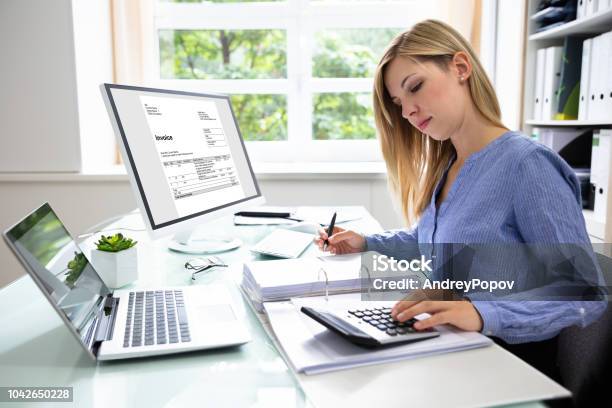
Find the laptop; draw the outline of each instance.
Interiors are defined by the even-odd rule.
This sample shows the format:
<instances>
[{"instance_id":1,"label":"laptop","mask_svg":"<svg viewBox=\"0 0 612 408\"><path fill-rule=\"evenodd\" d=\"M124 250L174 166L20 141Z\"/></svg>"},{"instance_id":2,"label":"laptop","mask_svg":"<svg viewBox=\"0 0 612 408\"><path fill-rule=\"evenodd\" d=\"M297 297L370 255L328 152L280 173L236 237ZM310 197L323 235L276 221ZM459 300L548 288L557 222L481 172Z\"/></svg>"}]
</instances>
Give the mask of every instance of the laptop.
<instances>
[{"instance_id":1,"label":"laptop","mask_svg":"<svg viewBox=\"0 0 612 408\"><path fill-rule=\"evenodd\" d=\"M218 285L109 290L47 202L2 234L8 245L42 292L90 356L97 361L142 357L240 345L250 341L250 334L244 324L239 321L232 307L230 294L224 286Z\"/></svg>"}]
</instances>

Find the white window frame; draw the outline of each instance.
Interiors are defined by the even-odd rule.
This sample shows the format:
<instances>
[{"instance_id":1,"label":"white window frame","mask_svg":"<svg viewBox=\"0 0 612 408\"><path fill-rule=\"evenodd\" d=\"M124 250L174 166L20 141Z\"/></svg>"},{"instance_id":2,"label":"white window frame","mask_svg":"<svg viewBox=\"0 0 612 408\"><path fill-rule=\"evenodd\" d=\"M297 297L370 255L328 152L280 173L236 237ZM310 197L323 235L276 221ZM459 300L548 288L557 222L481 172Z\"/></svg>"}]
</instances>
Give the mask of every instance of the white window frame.
<instances>
[{"instance_id":1,"label":"white window frame","mask_svg":"<svg viewBox=\"0 0 612 408\"><path fill-rule=\"evenodd\" d=\"M418 21L433 17L446 20L444 13L435 0L425 1L420 0L355 2L348 4L344 2L297 0L287 0L283 2L237 3L174 3L155 2L153 9L152 39L144 51L144 82L155 87L203 92L254 94L284 94L287 98L287 141L251 141L246 143L252 160L256 162L309 162L382 161L378 140L312 140L313 93L322 92L372 92L372 78L311 78L314 32L323 29L409 27ZM158 29L282 29L286 31L287 45L287 79L212 80L161 80Z\"/></svg>"}]
</instances>

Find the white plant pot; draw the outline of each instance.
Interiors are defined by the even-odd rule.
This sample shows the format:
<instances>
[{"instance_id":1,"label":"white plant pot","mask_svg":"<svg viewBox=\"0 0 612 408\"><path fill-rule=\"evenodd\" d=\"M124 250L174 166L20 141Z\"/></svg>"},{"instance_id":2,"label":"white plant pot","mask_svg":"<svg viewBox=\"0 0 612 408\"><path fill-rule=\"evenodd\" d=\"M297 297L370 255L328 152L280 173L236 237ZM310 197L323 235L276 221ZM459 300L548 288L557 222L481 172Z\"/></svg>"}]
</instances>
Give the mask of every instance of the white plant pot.
<instances>
[{"instance_id":1,"label":"white plant pot","mask_svg":"<svg viewBox=\"0 0 612 408\"><path fill-rule=\"evenodd\" d=\"M92 264L106 285L110 288L118 288L138 280L137 253L137 246L134 246L129 249L117 252L111 252L101 251L96 249L92 250Z\"/></svg>"}]
</instances>

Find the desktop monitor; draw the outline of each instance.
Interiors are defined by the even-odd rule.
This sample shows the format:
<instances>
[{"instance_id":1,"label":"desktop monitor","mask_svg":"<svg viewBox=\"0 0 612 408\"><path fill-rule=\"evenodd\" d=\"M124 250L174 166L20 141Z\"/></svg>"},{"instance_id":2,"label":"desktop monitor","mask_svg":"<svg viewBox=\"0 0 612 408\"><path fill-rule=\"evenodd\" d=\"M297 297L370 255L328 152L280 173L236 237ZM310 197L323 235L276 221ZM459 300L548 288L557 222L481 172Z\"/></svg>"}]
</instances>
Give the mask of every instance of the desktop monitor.
<instances>
[{"instance_id":1,"label":"desktop monitor","mask_svg":"<svg viewBox=\"0 0 612 408\"><path fill-rule=\"evenodd\" d=\"M202 240L191 239L192 232L204 222L255 205L263 204L264 200L253 172L239 128L227 95L197 93L109 84L101 84L103 97L118 140L122 156L145 224L150 235L155 238L174 233L174 239L170 244L170 249L191 253L217 252L231 249L241 244L239 240L216 240L210 236Z\"/></svg>"}]
</instances>

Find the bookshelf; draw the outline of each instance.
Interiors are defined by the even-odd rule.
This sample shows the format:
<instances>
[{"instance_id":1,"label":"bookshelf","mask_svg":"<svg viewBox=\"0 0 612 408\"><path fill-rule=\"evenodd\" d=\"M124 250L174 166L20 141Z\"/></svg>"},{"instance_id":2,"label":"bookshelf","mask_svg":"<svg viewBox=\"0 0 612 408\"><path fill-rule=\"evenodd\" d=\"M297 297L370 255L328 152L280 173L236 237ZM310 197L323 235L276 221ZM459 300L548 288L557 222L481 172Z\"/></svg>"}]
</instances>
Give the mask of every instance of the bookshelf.
<instances>
[{"instance_id":1,"label":"bookshelf","mask_svg":"<svg viewBox=\"0 0 612 408\"><path fill-rule=\"evenodd\" d=\"M544 120L534 120L530 119L525 122L526 125L542 127L608 127L612 127L612 118L609 120Z\"/></svg>"},{"instance_id":2,"label":"bookshelf","mask_svg":"<svg viewBox=\"0 0 612 408\"><path fill-rule=\"evenodd\" d=\"M598 34L607 31L609 31L612 26L612 9L606 9L590 16L569 22L561 26L550 29L543 32L532 34L528 37L530 41L542 40L561 39L566 36L570 35L585 34ZM534 2L530 0L530 3L535 3L537 8L538 1ZM529 10L533 10L530 16L535 13L535 8ZM529 32L534 32L534 30Z\"/></svg>"},{"instance_id":3,"label":"bookshelf","mask_svg":"<svg viewBox=\"0 0 612 408\"><path fill-rule=\"evenodd\" d=\"M535 91L536 63L536 54L538 49L562 45L565 37L571 35L580 35L591 37L612 30L612 8L600 11L590 16L582 18L536 34L537 23L530 18L536 13L540 0L527 0L527 9L526 22L527 32L525 48L523 99L522 122L522 129L525 134L531 135L534 127L566 127L599 129L604 128L612 128L612 112L609 119L601 120L532 120L533 104L533 96ZM608 206L605 218L596 218L592 210L583 210L587 230L593 242L603 242L612 243L612 195L608 187ZM612 172L612 168L608 168L608 172Z\"/></svg>"}]
</instances>

